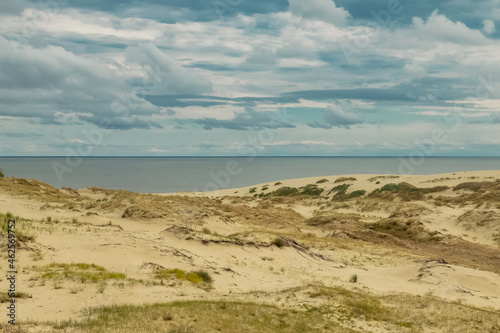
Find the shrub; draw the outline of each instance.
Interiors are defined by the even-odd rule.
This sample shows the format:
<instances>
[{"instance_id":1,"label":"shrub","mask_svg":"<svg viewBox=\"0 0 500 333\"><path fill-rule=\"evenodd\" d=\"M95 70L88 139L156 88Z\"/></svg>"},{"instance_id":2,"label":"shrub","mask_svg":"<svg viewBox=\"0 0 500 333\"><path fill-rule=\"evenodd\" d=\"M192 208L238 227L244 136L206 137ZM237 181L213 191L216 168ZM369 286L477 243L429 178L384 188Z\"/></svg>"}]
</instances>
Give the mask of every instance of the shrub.
<instances>
[{"instance_id":1,"label":"shrub","mask_svg":"<svg viewBox=\"0 0 500 333\"><path fill-rule=\"evenodd\" d=\"M357 275L355 274L351 275L351 276L349 280L350 283L357 283L358 279Z\"/></svg>"},{"instance_id":2,"label":"shrub","mask_svg":"<svg viewBox=\"0 0 500 333\"><path fill-rule=\"evenodd\" d=\"M314 184L309 184L304 187L299 188L303 191L299 194L304 195L317 196L321 194L324 190L325 189L319 188L318 187L318 186Z\"/></svg>"},{"instance_id":3,"label":"shrub","mask_svg":"<svg viewBox=\"0 0 500 333\"><path fill-rule=\"evenodd\" d=\"M294 187L281 187L272 193L273 196L290 196L297 195L298 193L298 189Z\"/></svg>"},{"instance_id":4,"label":"shrub","mask_svg":"<svg viewBox=\"0 0 500 333\"><path fill-rule=\"evenodd\" d=\"M467 190L471 191L476 192L482 189L483 185L483 183L477 182L464 182L466 183L461 183L454 187L453 189L454 191L463 190Z\"/></svg>"},{"instance_id":5,"label":"shrub","mask_svg":"<svg viewBox=\"0 0 500 333\"><path fill-rule=\"evenodd\" d=\"M282 238L278 237L273 241L273 244L277 246L279 248L285 247L286 243Z\"/></svg>"},{"instance_id":6,"label":"shrub","mask_svg":"<svg viewBox=\"0 0 500 333\"><path fill-rule=\"evenodd\" d=\"M271 193L269 193L269 195L276 196L294 196L303 195L314 196L318 196L325 190L321 188L320 188L315 184L309 184L304 187L297 188L293 187L282 187Z\"/></svg>"},{"instance_id":7,"label":"shrub","mask_svg":"<svg viewBox=\"0 0 500 333\"><path fill-rule=\"evenodd\" d=\"M376 197L383 197L383 192L387 192L399 195L402 201L421 200L425 194L439 192L449 189L449 187L445 186L437 186L430 188L419 188L410 184L405 182L402 182L397 184L393 183L386 184L382 188L374 190L369 196ZM386 198L390 199L389 197Z\"/></svg>"},{"instance_id":8,"label":"shrub","mask_svg":"<svg viewBox=\"0 0 500 333\"><path fill-rule=\"evenodd\" d=\"M356 198L362 196L366 194L366 191L364 190L356 190L358 191L354 191L350 193L350 198Z\"/></svg>"},{"instance_id":9,"label":"shrub","mask_svg":"<svg viewBox=\"0 0 500 333\"><path fill-rule=\"evenodd\" d=\"M2 169L0 169L0 178L4 178L4 174Z\"/></svg>"},{"instance_id":10,"label":"shrub","mask_svg":"<svg viewBox=\"0 0 500 333\"><path fill-rule=\"evenodd\" d=\"M315 183L318 184L324 183L329 181L330 180L324 178L319 180Z\"/></svg>"},{"instance_id":11,"label":"shrub","mask_svg":"<svg viewBox=\"0 0 500 333\"><path fill-rule=\"evenodd\" d=\"M214 281L208 272L202 270L189 272L188 273L183 270L179 269L160 269L155 272L155 277L159 279L169 279L174 276L179 280L185 280L195 284L202 282L210 283Z\"/></svg>"},{"instance_id":12,"label":"shrub","mask_svg":"<svg viewBox=\"0 0 500 333\"><path fill-rule=\"evenodd\" d=\"M200 277L203 281L209 283L213 282L213 280L209 273L203 270L198 270L200 271L194 271L194 273Z\"/></svg>"},{"instance_id":13,"label":"shrub","mask_svg":"<svg viewBox=\"0 0 500 333\"><path fill-rule=\"evenodd\" d=\"M249 192L251 193L255 193L257 189L258 188L254 187L250 189Z\"/></svg>"},{"instance_id":14,"label":"shrub","mask_svg":"<svg viewBox=\"0 0 500 333\"><path fill-rule=\"evenodd\" d=\"M335 183L338 183L348 181L356 181L357 179L353 177L341 177L337 179L336 178Z\"/></svg>"},{"instance_id":15,"label":"shrub","mask_svg":"<svg viewBox=\"0 0 500 333\"><path fill-rule=\"evenodd\" d=\"M343 185L339 185L331 189L328 193L328 195L333 192L337 192L336 195L341 195L345 194L347 190L350 186L352 184L341 184Z\"/></svg>"},{"instance_id":16,"label":"shrub","mask_svg":"<svg viewBox=\"0 0 500 333\"><path fill-rule=\"evenodd\" d=\"M283 184L280 182L277 182L273 185L276 186Z\"/></svg>"}]
</instances>

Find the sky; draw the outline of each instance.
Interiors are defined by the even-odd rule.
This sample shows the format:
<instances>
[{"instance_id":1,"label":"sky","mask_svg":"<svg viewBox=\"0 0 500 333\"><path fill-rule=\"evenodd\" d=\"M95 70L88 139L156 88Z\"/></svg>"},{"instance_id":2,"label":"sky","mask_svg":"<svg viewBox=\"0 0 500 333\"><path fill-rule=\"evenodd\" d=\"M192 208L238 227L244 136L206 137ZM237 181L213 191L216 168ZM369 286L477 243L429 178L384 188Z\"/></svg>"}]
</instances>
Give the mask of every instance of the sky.
<instances>
[{"instance_id":1,"label":"sky","mask_svg":"<svg viewBox=\"0 0 500 333\"><path fill-rule=\"evenodd\" d=\"M251 0L171 0L131 1L20 0L0 2L0 156L385 156L500 156L500 0Z\"/></svg>"}]
</instances>

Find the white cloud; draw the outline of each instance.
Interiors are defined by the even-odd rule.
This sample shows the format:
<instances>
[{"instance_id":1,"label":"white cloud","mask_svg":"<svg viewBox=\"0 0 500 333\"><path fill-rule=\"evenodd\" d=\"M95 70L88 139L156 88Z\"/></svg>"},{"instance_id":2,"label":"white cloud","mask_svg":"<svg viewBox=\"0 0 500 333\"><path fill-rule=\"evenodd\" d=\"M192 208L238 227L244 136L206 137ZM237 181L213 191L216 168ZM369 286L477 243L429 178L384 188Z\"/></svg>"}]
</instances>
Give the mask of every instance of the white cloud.
<instances>
[{"instance_id":1,"label":"white cloud","mask_svg":"<svg viewBox=\"0 0 500 333\"><path fill-rule=\"evenodd\" d=\"M425 22L420 18L417 17L413 18L413 28L418 37L425 39L432 39L440 41L461 44L480 44L486 41L485 37L477 30L471 29L461 22L453 22L445 16L440 14L435 10L427 19Z\"/></svg>"},{"instance_id":2,"label":"white cloud","mask_svg":"<svg viewBox=\"0 0 500 333\"><path fill-rule=\"evenodd\" d=\"M339 26L345 25L350 15L348 11L341 7L337 7L333 1L329 0L289 0L290 9L293 14L305 18L305 19L318 20L333 24Z\"/></svg>"},{"instance_id":3,"label":"white cloud","mask_svg":"<svg viewBox=\"0 0 500 333\"><path fill-rule=\"evenodd\" d=\"M483 23L483 31L488 34L493 34L491 33L495 32L496 27L494 22L490 20L484 20Z\"/></svg>"}]
</instances>

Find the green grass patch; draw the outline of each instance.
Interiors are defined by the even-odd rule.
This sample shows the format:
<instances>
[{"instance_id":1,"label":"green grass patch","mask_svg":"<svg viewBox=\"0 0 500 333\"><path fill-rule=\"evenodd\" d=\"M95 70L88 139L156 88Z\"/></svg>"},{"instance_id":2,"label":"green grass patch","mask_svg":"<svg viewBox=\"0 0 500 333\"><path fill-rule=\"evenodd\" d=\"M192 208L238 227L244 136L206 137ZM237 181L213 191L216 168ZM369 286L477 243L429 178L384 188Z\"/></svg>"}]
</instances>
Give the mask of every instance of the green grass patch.
<instances>
[{"instance_id":1,"label":"green grass patch","mask_svg":"<svg viewBox=\"0 0 500 333\"><path fill-rule=\"evenodd\" d=\"M66 279L84 283L96 283L109 280L124 280L127 276L123 273L108 272L104 267L93 264L81 263L73 263L69 264L65 263L51 263L51 264L36 268L40 273L40 278L52 280L61 280Z\"/></svg>"},{"instance_id":2,"label":"green grass patch","mask_svg":"<svg viewBox=\"0 0 500 333\"><path fill-rule=\"evenodd\" d=\"M188 281L194 284L197 284L201 282L212 283L213 281L212 277L210 276L208 272L201 270L189 272L180 269L174 268L176 269L162 269L156 270L154 274L156 279L164 279L166 280L175 278L175 279Z\"/></svg>"}]
</instances>

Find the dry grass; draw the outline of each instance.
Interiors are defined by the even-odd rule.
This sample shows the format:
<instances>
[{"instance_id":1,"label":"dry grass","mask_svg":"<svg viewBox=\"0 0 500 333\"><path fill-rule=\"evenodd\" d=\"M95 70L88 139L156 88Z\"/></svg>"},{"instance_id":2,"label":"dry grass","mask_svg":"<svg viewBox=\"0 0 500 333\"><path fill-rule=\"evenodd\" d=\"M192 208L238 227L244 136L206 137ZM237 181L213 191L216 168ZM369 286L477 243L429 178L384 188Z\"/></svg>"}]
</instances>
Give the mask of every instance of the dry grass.
<instances>
[{"instance_id":1,"label":"dry grass","mask_svg":"<svg viewBox=\"0 0 500 333\"><path fill-rule=\"evenodd\" d=\"M172 333L177 332L288 332L292 333L325 332L357 332L329 319L318 310L296 310L284 309L269 305L250 303L215 301L186 301L166 304L158 304L139 306L116 306L91 309L87 312L87 318L82 322L65 322L52 324L56 332L60 332L70 329L74 332L87 332L91 333L112 332L135 332L139 333L160 332Z\"/></svg>"},{"instance_id":2,"label":"dry grass","mask_svg":"<svg viewBox=\"0 0 500 333\"><path fill-rule=\"evenodd\" d=\"M459 302L447 302L431 296L414 296L406 294L375 295L355 289L351 290L339 287L307 286L277 292L287 300L301 294L308 298L291 307L280 307L271 305L247 302L233 302L220 300L208 301L189 301L137 306L111 306L88 309L83 320L79 322L72 321L48 323L22 323L20 327L27 326L52 327L54 332L96 333L109 332L241 332L370 332L376 327L393 332L427 332L431 331L448 332L500 332L500 316L498 312L464 305Z\"/></svg>"},{"instance_id":3,"label":"dry grass","mask_svg":"<svg viewBox=\"0 0 500 333\"><path fill-rule=\"evenodd\" d=\"M15 196L23 196L32 199L36 199L45 202L49 202L68 203L74 200L80 200L79 196L62 191L59 190L43 182L36 180L10 177L8 178L0 178L0 191Z\"/></svg>"}]
</instances>

